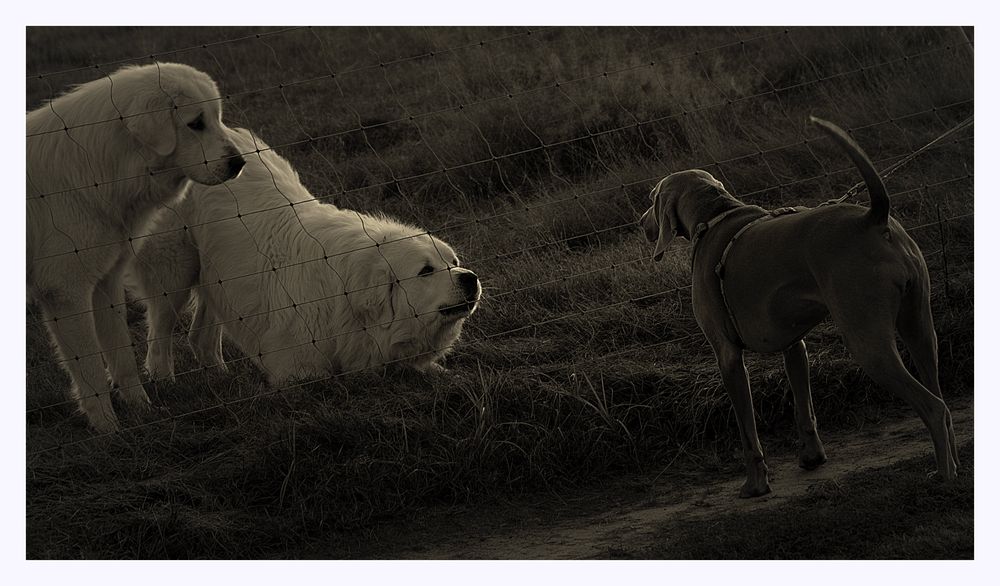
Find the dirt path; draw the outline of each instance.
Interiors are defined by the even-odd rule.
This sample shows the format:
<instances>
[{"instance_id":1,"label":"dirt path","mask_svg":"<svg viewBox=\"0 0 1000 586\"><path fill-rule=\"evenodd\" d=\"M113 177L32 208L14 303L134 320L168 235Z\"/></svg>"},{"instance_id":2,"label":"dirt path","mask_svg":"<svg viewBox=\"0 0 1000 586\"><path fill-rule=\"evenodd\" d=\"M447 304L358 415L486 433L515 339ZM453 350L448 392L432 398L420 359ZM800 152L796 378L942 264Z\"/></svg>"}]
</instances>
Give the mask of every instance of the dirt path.
<instances>
[{"instance_id":1,"label":"dirt path","mask_svg":"<svg viewBox=\"0 0 1000 586\"><path fill-rule=\"evenodd\" d=\"M806 494L811 487L858 472L886 467L901 460L929 456L932 450L929 434L916 415L908 415L879 425L850 432L821 433L830 461L816 470L807 472L799 468L794 454L780 454L769 457L772 493L764 497L746 500L735 498L743 478L734 477L678 492L674 483L658 482L647 497L616 505L573 507L563 503L539 508L537 513L520 510L514 513L469 511L452 515L399 541L398 546L380 551L378 557L433 559L582 559L607 558L613 548L640 549L651 542L652 535L678 521L743 510L747 511L780 507L788 499ZM969 400L953 401L952 410L957 441L960 447L973 438L973 403ZM621 495L611 494L605 503L622 502Z\"/></svg>"}]
</instances>

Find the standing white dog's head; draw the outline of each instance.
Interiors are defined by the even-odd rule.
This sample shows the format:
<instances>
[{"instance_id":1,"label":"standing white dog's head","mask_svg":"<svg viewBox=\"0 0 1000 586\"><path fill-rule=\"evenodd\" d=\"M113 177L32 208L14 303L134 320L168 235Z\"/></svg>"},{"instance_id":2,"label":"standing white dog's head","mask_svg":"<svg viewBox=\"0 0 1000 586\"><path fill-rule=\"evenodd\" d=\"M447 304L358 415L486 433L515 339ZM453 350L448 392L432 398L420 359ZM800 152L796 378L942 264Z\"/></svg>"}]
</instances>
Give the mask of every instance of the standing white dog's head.
<instances>
[{"instance_id":1,"label":"standing white dog's head","mask_svg":"<svg viewBox=\"0 0 1000 586\"><path fill-rule=\"evenodd\" d=\"M221 98L215 82L206 74L187 65L171 63L157 63L150 65L125 67L110 75L112 98L130 135L155 159L154 170L169 170L178 169L195 182L208 185L219 184L238 176L245 162L232 140L232 130L223 124L221 118Z\"/></svg>"}]
</instances>

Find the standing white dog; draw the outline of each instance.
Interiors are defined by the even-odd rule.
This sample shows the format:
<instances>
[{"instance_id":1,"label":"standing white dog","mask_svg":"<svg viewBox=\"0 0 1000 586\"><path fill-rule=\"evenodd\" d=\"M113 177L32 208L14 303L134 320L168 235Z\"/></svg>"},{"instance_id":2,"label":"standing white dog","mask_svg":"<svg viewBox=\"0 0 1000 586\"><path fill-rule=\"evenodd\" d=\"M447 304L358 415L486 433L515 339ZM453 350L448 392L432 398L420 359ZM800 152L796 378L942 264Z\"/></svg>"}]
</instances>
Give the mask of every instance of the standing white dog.
<instances>
[{"instance_id":1,"label":"standing white dog","mask_svg":"<svg viewBox=\"0 0 1000 586\"><path fill-rule=\"evenodd\" d=\"M135 239L158 207L175 202L185 194L192 180L202 184L218 184L237 176L245 163L231 140L231 131L221 123L220 96L215 82L204 73L183 64L162 63L125 67L101 79L81 85L27 114L27 294L40 306L61 362L71 375L73 395L92 426L101 433L118 429L104 366L127 402L144 408L149 402L140 380L125 318L122 270L142 241Z\"/></svg>"},{"instance_id":2,"label":"standing white dog","mask_svg":"<svg viewBox=\"0 0 1000 586\"><path fill-rule=\"evenodd\" d=\"M239 349L261 367L272 384L395 363L421 369L433 367L458 339L465 319L474 311L482 292L477 275L462 267L452 248L423 230L385 217L363 214L315 201L290 164L247 130L237 129L236 147L247 154L247 167L239 178L220 186L192 188L192 194L174 210L163 211L151 228L150 240L126 271L129 289L146 303L149 342L146 367L153 378L173 378L171 335L178 314L193 296L195 309L189 340L202 365L222 365L221 343L223 330Z\"/></svg>"}]
</instances>

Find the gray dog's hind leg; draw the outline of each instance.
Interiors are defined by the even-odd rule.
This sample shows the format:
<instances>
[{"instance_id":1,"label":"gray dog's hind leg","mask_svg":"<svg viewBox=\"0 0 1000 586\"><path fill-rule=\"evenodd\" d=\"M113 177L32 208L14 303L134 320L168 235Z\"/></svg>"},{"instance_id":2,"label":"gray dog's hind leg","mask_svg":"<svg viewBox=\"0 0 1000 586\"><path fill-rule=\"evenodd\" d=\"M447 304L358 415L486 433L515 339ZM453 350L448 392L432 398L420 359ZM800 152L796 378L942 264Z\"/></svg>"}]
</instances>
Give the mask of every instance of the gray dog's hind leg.
<instances>
[{"instance_id":1,"label":"gray dog's hind leg","mask_svg":"<svg viewBox=\"0 0 1000 586\"><path fill-rule=\"evenodd\" d=\"M939 381L938 370L938 345L928 296L920 290L913 290L904 299L896 323L897 330L903 343L909 351L912 360L922 383L930 392L943 401L943 396ZM947 425L952 455L957 468L959 460L950 412L947 412Z\"/></svg>"},{"instance_id":2,"label":"gray dog's hind leg","mask_svg":"<svg viewBox=\"0 0 1000 586\"><path fill-rule=\"evenodd\" d=\"M934 444L938 473L944 480L954 479L957 474L957 463L953 455L952 442L951 415L943 400L925 387L907 371L896 348L895 335L890 325L871 321L868 325L851 328L841 327L848 348L869 376L881 386L890 390L909 404L919 415L929 430Z\"/></svg>"}]
</instances>

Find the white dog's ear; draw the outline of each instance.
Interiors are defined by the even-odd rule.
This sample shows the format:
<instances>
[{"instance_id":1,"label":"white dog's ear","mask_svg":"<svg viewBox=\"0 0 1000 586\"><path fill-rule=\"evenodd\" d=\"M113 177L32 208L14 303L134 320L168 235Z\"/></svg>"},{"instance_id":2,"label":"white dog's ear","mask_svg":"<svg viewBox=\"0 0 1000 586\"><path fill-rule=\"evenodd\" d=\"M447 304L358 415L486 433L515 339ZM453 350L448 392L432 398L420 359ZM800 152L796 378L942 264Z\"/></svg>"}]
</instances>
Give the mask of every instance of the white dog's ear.
<instances>
[{"instance_id":1,"label":"white dog's ear","mask_svg":"<svg viewBox=\"0 0 1000 586\"><path fill-rule=\"evenodd\" d=\"M355 312L360 314L363 323L372 326L387 326L396 319L393 298L400 286L387 260L375 251L366 261L367 269L355 271L363 276L356 279L349 279L349 286L356 291L352 298L359 300L354 302Z\"/></svg>"},{"instance_id":2,"label":"white dog's ear","mask_svg":"<svg viewBox=\"0 0 1000 586\"><path fill-rule=\"evenodd\" d=\"M394 298L401 286L394 275L391 270L386 270L379 278L375 284L376 290L380 290L381 294L378 296L380 300L376 308L378 315L378 324L387 326L395 320L396 316Z\"/></svg>"},{"instance_id":3,"label":"white dog's ear","mask_svg":"<svg viewBox=\"0 0 1000 586\"><path fill-rule=\"evenodd\" d=\"M150 100L137 107L132 109L132 113L125 118L124 122L129 132L142 144L160 156L167 156L174 152L177 138L172 109L166 100Z\"/></svg>"}]
</instances>

